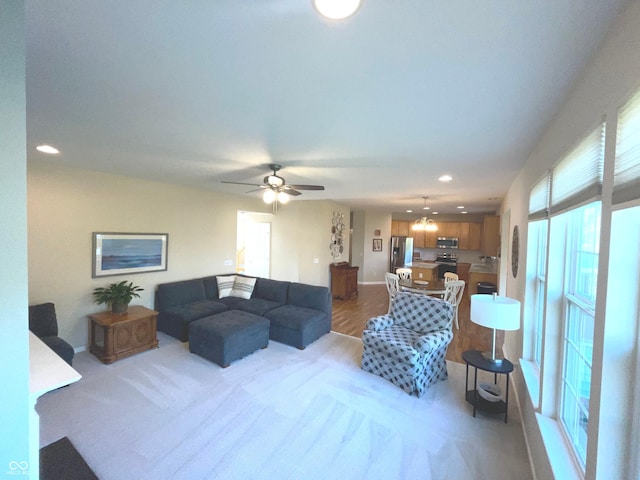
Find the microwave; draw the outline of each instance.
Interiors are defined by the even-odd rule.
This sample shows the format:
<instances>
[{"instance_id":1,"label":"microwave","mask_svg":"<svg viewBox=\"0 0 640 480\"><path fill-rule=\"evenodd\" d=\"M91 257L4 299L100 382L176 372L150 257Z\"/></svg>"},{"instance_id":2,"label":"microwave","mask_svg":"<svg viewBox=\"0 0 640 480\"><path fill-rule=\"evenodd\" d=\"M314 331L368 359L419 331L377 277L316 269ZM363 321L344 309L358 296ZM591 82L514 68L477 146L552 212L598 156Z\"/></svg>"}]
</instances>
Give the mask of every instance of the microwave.
<instances>
[{"instance_id":1,"label":"microwave","mask_svg":"<svg viewBox=\"0 0 640 480\"><path fill-rule=\"evenodd\" d=\"M446 248L457 249L458 247L458 238L456 237L437 237L436 242L437 249L438 248Z\"/></svg>"}]
</instances>

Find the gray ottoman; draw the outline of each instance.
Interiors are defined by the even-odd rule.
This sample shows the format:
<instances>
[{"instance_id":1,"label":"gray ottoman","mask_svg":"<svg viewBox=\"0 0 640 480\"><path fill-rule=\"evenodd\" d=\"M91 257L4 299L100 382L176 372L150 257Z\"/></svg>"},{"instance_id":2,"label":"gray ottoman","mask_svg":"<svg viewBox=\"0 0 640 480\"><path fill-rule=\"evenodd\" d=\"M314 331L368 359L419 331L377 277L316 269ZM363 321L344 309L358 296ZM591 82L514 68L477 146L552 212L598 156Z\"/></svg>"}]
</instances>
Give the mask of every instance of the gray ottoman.
<instances>
[{"instance_id":1,"label":"gray ottoman","mask_svg":"<svg viewBox=\"0 0 640 480\"><path fill-rule=\"evenodd\" d=\"M231 310L200 319L191 323L189 327L189 351L198 355L226 368L232 362L250 354L257 350L268 346L270 321L262 317L250 313L237 310Z\"/></svg>"}]
</instances>

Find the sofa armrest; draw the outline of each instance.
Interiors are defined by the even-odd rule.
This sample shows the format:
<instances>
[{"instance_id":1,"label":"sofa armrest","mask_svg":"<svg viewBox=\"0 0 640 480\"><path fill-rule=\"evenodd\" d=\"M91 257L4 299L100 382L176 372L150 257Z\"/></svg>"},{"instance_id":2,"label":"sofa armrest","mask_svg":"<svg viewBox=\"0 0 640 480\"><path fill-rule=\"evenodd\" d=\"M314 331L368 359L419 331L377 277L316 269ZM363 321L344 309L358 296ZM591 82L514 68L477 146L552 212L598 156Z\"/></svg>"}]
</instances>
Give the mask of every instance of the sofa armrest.
<instances>
[{"instance_id":1,"label":"sofa armrest","mask_svg":"<svg viewBox=\"0 0 640 480\"><path fill-rule=\"evenodd\" d=\"M453 338L453 333L449 330L442 330L430 333L420 336L418 340L415 342L414 347L419 353L426 354L438 350L439 348L448 346Z\"/></svg>"},{"instance_id":2,"label":"sofa armrest","mask_svg":"<svg viewBox=\"0 0 640 480\"><path fill-rule=\"evenodd\" d=\"M365 326L366 330L379 331L389 327L394 324L394 320L392 316L388 314L379 316L368 319Z\"/></svg>"}]
</instances>

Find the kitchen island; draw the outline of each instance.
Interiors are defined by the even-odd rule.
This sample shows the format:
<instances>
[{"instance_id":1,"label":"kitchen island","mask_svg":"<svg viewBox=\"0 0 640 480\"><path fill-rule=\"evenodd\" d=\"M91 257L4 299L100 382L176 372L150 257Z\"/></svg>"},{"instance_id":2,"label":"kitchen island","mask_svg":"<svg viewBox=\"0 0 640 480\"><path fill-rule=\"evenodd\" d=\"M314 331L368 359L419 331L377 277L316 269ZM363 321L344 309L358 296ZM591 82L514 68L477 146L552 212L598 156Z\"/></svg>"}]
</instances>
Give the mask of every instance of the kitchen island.
<instances>
[{"instance_id":1,"label":"kitchen island","mask_svg":"<svg viewBox=\"0 0 640 480\"><path fill-rule=\"evenodd\" d=\"M422 280L430 282L438 281L438 266L436 263L426 262L421 262L417 261L405 265L406 268L412 268L412 279L417 280Z\"/></svg>"}]
</instances>

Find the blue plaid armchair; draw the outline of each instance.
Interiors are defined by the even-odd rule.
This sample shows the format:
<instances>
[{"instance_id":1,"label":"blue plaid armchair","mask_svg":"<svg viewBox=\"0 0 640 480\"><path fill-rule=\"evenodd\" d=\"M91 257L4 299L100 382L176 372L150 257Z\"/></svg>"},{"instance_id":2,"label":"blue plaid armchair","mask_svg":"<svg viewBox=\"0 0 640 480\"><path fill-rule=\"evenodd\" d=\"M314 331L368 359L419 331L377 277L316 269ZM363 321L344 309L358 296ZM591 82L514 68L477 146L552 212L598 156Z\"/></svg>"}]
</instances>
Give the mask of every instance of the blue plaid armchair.
<instances>
[{"instance_id":1,"label":"blue plaid armchair","mask_svg":"<svg viewBox=\"0 0 640 480\"><path fill-rule=\"evenodd\" d=\"M447 348L453 338L452 325L454 314L454 307L445 301L421 294L407 293L398 293L389 314L368 319L362 338L364 346L361 369L383 377L409 393L420 397L430 385L447 378L445 356Z\"/></svg>"}]
</instances>

